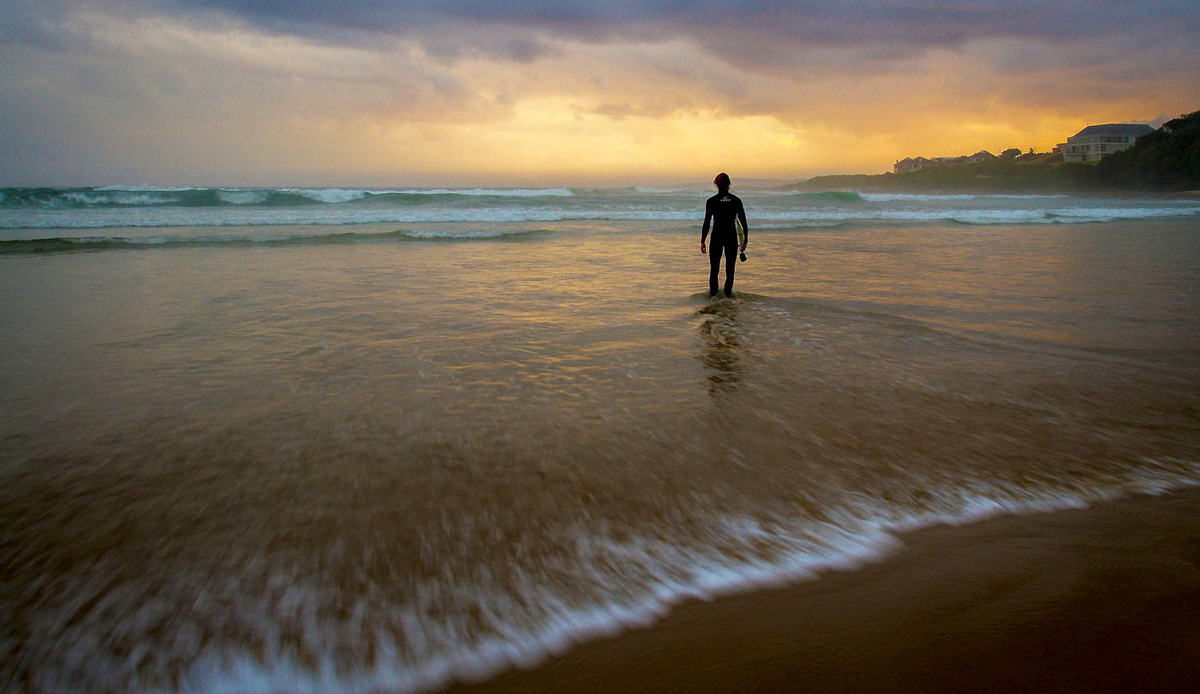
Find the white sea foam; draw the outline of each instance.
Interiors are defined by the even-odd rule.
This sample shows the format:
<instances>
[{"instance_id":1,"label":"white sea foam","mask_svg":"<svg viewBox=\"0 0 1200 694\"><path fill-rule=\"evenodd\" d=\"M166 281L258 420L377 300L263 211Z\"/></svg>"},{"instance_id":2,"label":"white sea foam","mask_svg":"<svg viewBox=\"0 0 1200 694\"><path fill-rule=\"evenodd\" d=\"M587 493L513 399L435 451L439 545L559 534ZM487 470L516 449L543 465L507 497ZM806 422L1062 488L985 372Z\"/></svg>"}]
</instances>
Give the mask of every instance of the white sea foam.
<instances>
[{"instance_id":1,"label":"white sea foam","mask_svg":"<svg viewBox=\"0 0 1200 694\"><path fill-rule=\"evenodd\" d=\"M440 239L483 239L516 236L536 233L528 229L511 229L505 228L484 230L474 229L404 229L399 231L400 235L411 238L431 240Z\"/></svg>"},{"instance_id":2,"label":"white sea foam","mask_svg":"<svg viewBox=\"0 0 1200 694\"><path fill-rule=\"evenodd\" d=\"M440 188L438 189L411 189L399 190L394 192L411 195L458 195L478 197L514 197L523 198L546 197L574 197L575 193L567 188L533 189L496 189L482 188L460 189Z\"/></svg>"},{"instance_id":3,"label":"white sea foam","mask_svg":"<svg viewBox=\"0 0 1200 694\"><path fill-rule=\"evenodd\" d=\"M723 558L701 549L688 549L663 538L639 537L616 541L609 538L579 537L580 559L590 566L590 575L579 578L611 594L611 599L584 607L572 607L569 600L548 590L534 575L527 575L514 595L501 594L486 586L431 587L415 591L419 597L451 593L476 596L473 613L487 619L493 635L482 637L452 622L430 623L431 608L418 603L402 608L395 624L401 639L383 632L373 635L372 651L386 656L351 672L337 672L334 639L320 624L309 625L327 646L315 668L300 665L278 646L263 658L227 653L205 655L182 681L184 692L278 692L367 692L381 690L415 692L439 688L454 680L481 680L512 667L531 667L584 641L650 625L665 616L675 604L686 599L706 599L729 592L816 576L821 571L852 568L882 557L898 546L895 537L877 528L851 534L830 524L821 524L824 529L789 539L753 520L719 520L713 524L719 540L726 543L777 542L794 547L775 561ZM615 566L654 577L639 593L628 592L624 581L612 574ZM279 606L258 604L253 610L267 643L275 641L272 615ZM299 585L299 604L320 604L320 589ZM538 615L510 614L510 610L538 609Z\"/></svg>"},{"instance_id":4,"label":"white sea foam","mask_svg":"<svg viewBox=\"0 0 1200 694\"><path fill-rule=\"evenodd\" d=\"M314 668L298 664L286 650L276 646L261 659L237 653L206 653L182 681L184 692L370 692L375 691L420 692L440 688L455 680L481 680L513 667L529 668L584 641L647 626L664 617L678 603L815 578L830 570L850 570L887 557L903 546L902 533L936 525L971 523L996 516L1045 513L1086 507L1137 493L1155 494L1200 484L1200 467L1186 462L1146 460L1143 468L1100 488L1025 489L1003 488L981 483L977 489L945 488L935 494L936 505L922 512L881 506L874 497L858 497L857 502L825 509L824 521L725 517L711 519L705 547L689 547L664 536L611 537L581 536L576 540L578 580L607 597L580 607L526 571L514 594L505 594L488 585L433 586L415 591L417 596L470 595L477 602L471 613L488 620L488 637L452 621L430 622L434 610L420 601L399 608L394 627L400 638L378 630L371 638L375 661L348 672L336 665L337 638L323 624L309 624L316 642L325 643ZM280 606L259 604L254 609L268 644L276 641L272 615ZM298 604L321 605L319 589L297 585ZM629 576L650 577L631 589Z\"/></svg>"},{"instance_id":5,"label":"white sea foam","mask_svg":"<svg viewBox=\"0 0 1200 694\"><path fill-rule=\"evenodd\" d=\"M707 598L815 578L830 570L852 570L901 550L903 533L938 524L964 524L999 515L1042 513L1081 508L1135 493L1159 493L1200 484L1200 468L1186 461L1145 459L1142 466L1100 488L1022 489L986 485L931 489L933 505L922 511L885 506L874 496L856 495L843 504L825 507L821 519L718 516L709 519L702 546L684 544L661 532L616 538L579 531L571 563L519 569L515 583L500 585L489 570L468 577L445 573L431 583L415 585L406 604L379 603L376 591L363 590L349 606L336 602L336 592L302 570L251 562L245 575L230 574L217 584L193 576L174 575L115 632L139 639L143 625L171 623L165 615L180 616L177 598L204 586L197 606L209 599L237 609L221 619L256 645L253 653L231 645L209 644L204 651L185 623L181 633L166 633L167 642L195 660L168 691L131 685L133 691L349 693L434 691L454 681L482 680L512 667L530 668L583 642L654 624L684 600ZM113 686L145 665L138 649L117 658L85 622L73 639L72 669L101 667ZM573 573L568 585L587 590L594 598L583 603L555 588L564 569ZM447 595L463 615L446 614ZM64 610L94 618L69 601ZM71 689L70 682L53 680L56 689ZM347 653L372 653L348 663ZM44 685L58 675L47 671ZM264 591L260 571L268 572Z\"/></svg>"},{"instance_id":6,"label":"white sea foam","mask_svg":"<svg viewBox=\"0 0 1200 694\"><path fill-rule=\"evenodd\" d=\"M1009 200L1032 200L1055 199L1063 199L1071 197L1066 194L986 194L978 197L990 199Z\"/></svg>"},{"instance_id":7,"label":"white sea foam","mask_svg":"<svg viewBox=\"0 0 1200 694\"><path fill-rule=\"evenodd\" d=\"M369 191L357 189L318 188L320 189L283 189L282 192L294 194L320 202L335 204L348 202L365 198Z\"/></svg>"},{"instance_id":8,"label":"white sea foam","mask_svg":"<svg viewBox=\"0 0 1200 694\"><path fill-rule=\"evenodd\" d=\"M225 189L219 189L217 192L218 199L228 204L237 205L251 205L264 203L269 198L269 192L264 190Z\"/></svg>"},{"instance_id":9,"label":"white sea foam","mask_svg":"<svg viewBox=\"0 0 1200 694\"><path fill-rule=\"evenodd\" d=\"M755 223L753 228L757 231L770 230L803 229L820 229L835 228L841 226L849 220L827 219L809 219L807 220L775 221L763 223Z\"/></svg>"},{"instance_id":10,"label":"white sea foam","mask_svg":"<svg viewBox=\"0 0 1200 694\"><path fill-rule=\"evenodd\" d=\"M221 189L154 188L145 186L110 187L103 190L72 190L56 193L33 192L23 197L7 192L0 214L0 228L72 228L291 225L315 225L556 222L560 221L661 221L696 222L702 215L702 203L676 192L653 192L648 188L633 196L618 190L526 189L449 189L372 190L351 188ZM1200 214L1196 204L1162 200L1129 200L1117 205L1086 198L1055 198L1051 196L951 196L884 194L853 194L757 195L747 198L751 228L820 227L851 223L916 224L952 222L972 225L1102 223L1124 220L1186 218ZM294 197L325 203L320 205L303 204ZM210 205L212 194L224 205ZM418 205L408 196L425 196ZM345 205L361 199L364 205Z\"/></svg>"},{"instance_id":11,"label":"white sea foam","mask_svg":"<svg viewBox=\"0 0 1200 694\"><path fill-rule=\"evenodd\" d=\"M239 209L235 212L229 208L194 208L182 210L175 208L144 209L135 214L119 210L64 210L54 215L45 214L46 210L7 210L0 220L0 228L44 228L178 227L183 226L216 227L276 225L326 225L472 223L470 224L610 220L655 221L696 220L696 211L583 209L573 210L543 206L525 207L425 208L389 208L371 207L364 209L342 210L332 206ZM238 196L231 199L241 201L240 206L256 202L251 195Z\"/></svg>"},{"instance_id":12,"label":"white sea foam","mask_svg":"<svg viewBox=\"0 0 1200 694\"><path fill-rule=\"evenodd\" d=\"M889 193L861 193L861 199L872 202L902 202L906 201L917 202L944 201L966 201L975 199L979 196L968 194L911 194Z\"/></svg>"},{"instance_id":13,"label":"white sea foam","mask_svg":"<svg viewBox=\"0 0 1200 694\"><path fill-rule=\"evenodd\" d=\"M250 207L265 201L267 194L260 191L220 191L219 198L241 210L226 208L174 208L163 202L145 201L144 206L127 208L7 210L0 216L0 228L21 229L144 227L220 227L277 225L352 225L390 223L399 224L556 222L561 221L660 221L695 222L700 215L693 209L586 208L568 209L554 207L390 208L340 209L336 207ZM907 209L850 210L832 207L792 211L756 210L751 217L751 228L821 227L849 223L922 223L955 222L974 225L1062 224L1195 216L1200 208L1163 208L1155 210L1019 209L933 210Z\"/></svg>"},{"instance_id":14,"label":"white sea foam","mask_svg":"<svg viewBox=\"0 0 1200 694\"><path fill-rule=\"evenodd\" d=\"M178 202L178 197L159 191L115 191L73 192L64 193L61 197L67 202L86 205L125 205L130 206L153 205L167 205Z\"/></svg>"},{"instance_id":15,"label":"white sea foam","mask_svg":"<svg viewBox=\"0 0 1200 694\"><path fill-rule=\"evenodd\" d=\"M98 192L143 192L176 193L204 190L200 188L190 187L157 186L145 184L135 185L124 185L118 184L98 187L93 189Z\"/></svg>"},{"instance_id":16,"label":"white sea foam","mask_svg":"<svg viewBox=\"0 0 1200 694\"><path fill-rule=\"evenodd\" d=\"M1001 200L1039 200L1060 199L1070 197L1064 194L1051 194L1045 195L1029 194L1025 195L1019 194L926 194L904 193L861 193L862 200L873 202L933 202L986 200L990 199Z\"/></svg>"},{"instance_id":17,"label":"white sea foam","mask_svg":"<svg viewBox=\"0 0 1200 694\"><path fill-rule=\"evenodd\" d=\"M1049 213L1060 220L1099 222L1106 222L1118 220L1129 220L1194 216L1200 213L1200 207L1185 206L1183 207L1127 207L1093 208L1089 207L1077 208L1056 208Z\"/></svg>"}]
</instances>

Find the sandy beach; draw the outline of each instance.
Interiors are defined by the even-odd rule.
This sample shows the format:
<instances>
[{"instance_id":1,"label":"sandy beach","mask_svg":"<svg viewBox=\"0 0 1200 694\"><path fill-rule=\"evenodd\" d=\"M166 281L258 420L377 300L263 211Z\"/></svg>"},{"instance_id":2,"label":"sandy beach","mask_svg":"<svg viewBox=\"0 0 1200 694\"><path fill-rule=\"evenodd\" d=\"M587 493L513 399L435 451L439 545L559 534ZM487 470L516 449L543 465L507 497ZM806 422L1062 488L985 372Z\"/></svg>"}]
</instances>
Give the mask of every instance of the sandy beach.
<instances>
[{"instance_id":1,"label":"sandy beach","mask_svg":"<svg viewBox=\"0 0 1200 694\"><path fill-rule=\"evenodd\" d=\"M484 691L743 692L1197 691L1198 531L1200 475L1200 246L1195 205L1162 200L755 194L760 219L731 299L706 297L708 259L699 253L695 191L564 190L460 191L209 190L57 191L58 204L10 205L0 262L0 375L0 692L427 694L472 681Z\"/></svg>"},{"instance_id":2,"label":"sandy beach","mask_svg":"<svg viewBox=\"0 0 1200 694\"><path fill-rule=\"evenodd\" d=\"M1200 504L1200 489L1162 496L1128 498L1093 508L1029 516L1004 516L965 526L938 526L902 536L903 545L889 559L851 571L829 573L795 585L684 605L652 628L582 645L532 670L510 672L483 684L452 687L454 694L569 691L592 692L1200 692Z\"/></svg>"}]
</instances>

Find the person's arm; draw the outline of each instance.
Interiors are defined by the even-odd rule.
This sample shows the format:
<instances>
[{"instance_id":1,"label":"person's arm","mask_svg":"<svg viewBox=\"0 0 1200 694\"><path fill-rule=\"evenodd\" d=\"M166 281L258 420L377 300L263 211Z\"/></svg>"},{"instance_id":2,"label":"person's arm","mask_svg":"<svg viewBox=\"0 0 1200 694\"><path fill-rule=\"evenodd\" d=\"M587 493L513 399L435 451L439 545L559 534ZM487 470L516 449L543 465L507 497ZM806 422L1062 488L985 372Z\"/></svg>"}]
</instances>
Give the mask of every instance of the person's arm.
<instances>
[{"instance_id":1,"label":"person's arm","mask_svg":"<svg viewBox=\"0 0 1200 694\"><path fill-rule=\"evenodd\" d=\"M745 252L748 241L748 226L744 209L744 207L739 201L737 217L741 224L743 232L741 247L741 251Z\"/></svg>"},{"instance_id":2,"label":"person's arm","mask_svg":"<svg viewBox=\"0 0 1200 694\"><path fill-rule=\"evenodd\" d=\"M708 236L710 228L710 224L713 216L712 206L706 202L706 211L702 227L701 250L702 253L706 253L706 240Z\"/></svg>"}]
</instances>

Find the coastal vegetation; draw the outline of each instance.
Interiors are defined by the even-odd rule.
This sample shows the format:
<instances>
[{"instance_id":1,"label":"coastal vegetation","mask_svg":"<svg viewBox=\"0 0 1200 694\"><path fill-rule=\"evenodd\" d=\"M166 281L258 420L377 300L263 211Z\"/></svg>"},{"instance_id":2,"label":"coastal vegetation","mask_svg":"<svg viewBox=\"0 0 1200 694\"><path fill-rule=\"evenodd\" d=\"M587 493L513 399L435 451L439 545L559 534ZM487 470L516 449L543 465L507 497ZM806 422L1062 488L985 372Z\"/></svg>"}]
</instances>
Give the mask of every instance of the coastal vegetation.
<instances>
[{"instance_id":1,"label":"coastal vegetation","mask_svg":"<svg viewBox=\"0 0 1200 694\"><path fill-rule=\"evenodd\" d=\"M1165 123L1161 128L1138 139L1133 148L1103 158L1096 167L1099 183L1104 186L1119 189L1175 191L1200 189L1200 110Z\"/></svg>"},{"instance_id":2,"label":"coastal vegetation","mask_svg":"<svg viewBox=\"0 0 1200 694\"><path fill-rule=\"evenodd\" d=\"M1013 193L1042 192L1176 192L1200 190L1200 110L1165 123L1161 128L1140 138L1130 149L1109 155L1097 163L1065 163L1061 154L1035 153L1018 154L1018 150L1008 150L994 160L984 162L932 167L901 173L818 176L790 187L796 190L861 190L902 192L913 191Z\"/></svg>"}]
</instances>

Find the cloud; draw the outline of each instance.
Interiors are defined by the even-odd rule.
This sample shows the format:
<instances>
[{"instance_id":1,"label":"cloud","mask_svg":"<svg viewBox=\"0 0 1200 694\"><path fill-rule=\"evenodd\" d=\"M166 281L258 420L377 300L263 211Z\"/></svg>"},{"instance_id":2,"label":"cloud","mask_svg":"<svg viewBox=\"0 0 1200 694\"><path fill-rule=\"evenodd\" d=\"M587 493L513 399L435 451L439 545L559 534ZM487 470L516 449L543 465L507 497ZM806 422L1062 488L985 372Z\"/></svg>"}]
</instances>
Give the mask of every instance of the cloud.
<instances>
[{"instance_id":1,"label":"cloud","mask_svg":"<svg viewBox=\"0 0 1200 694\"><path fill-rule=\"evenodd\" d=\"M1094 45L1140 45L1143 52L1157 53L1193 43L1200 30L1200 6L1192 0L1159 0L1136 4L1121 0L977 0L965 3L936 0L800 0L757 0L752 2L592 0L508 0L202 0L110 0L103 5L133 15L151 13L196 22L233 22L255 32L296 37L319 44L356 46L386 51L394 40L409 42L430 58L450 66L461 61L484 60L526 65L563 55L564 46L595 45L634 46L650 43L687 43L702 54L700 67L776 76L802 84L818 71L849 76L895 74L909 70L931 52L962 49L979 43L1024 40L1044 45L1077 48L1084 54ZM52 0L52 8L86 7L83 0ZM1043 53L1068 62L1074 59L1069 50ZM1057 65L1037 64L1032 72ZM1012 59L997 69L1013 69Z\"/></svg>"},{"instance_id":2,"label":"cloud","mask_svg":"<svg viewBox=\"0 0 1200 694\"><path fill-rule=\"evenodd\" d=\"M932 50L954 50L980 42L1022 39L1053 45L1138 44L1151 53L1170 46L1193 44L1200 33L1200 5L1192 0L1154 0L1137 4L1122 0L982 0L951 2L943 0L800 0L757 0L752 2L591 0L486 0L106 0L102 3L88 0L0 0L6 20L0 39L48 44L70 40L61 30L62 19L83 10L134 19L149 16L170 17L196 25L233 24L266 34L292 36L316 43L382 48L397 39L411 42L427 55L447 63L475 58L525 64L561 54L560 44L634 44L683 41L730 69L791 75L809 69L886 72Z\"/></svg>"},{"instance_id":3,"label":"cloud","mask_svg":"<svg viewBox=\"0 0 1200 694\"><path fill-rule=\"evenodd\" d=\"M547 36L595 41L624 39L638 41L654 37L737 44L749 41L776 46L912 45L933 47L960 45L973 39L1022 37L1062 40L1133 34L1194 36L1200 26L1200 10L1192 0L1162 0L1146 3L1130 3L1125 0L977 0L969 3L932 0L843 0L839 2L766 0L754 2L651 2L576 0L508 0L424 0L401 2L390 0L157 0L164 11L221 12L268 30L332 32L350 30L410 37L438 27L480 25L516 31L534 31Z\"/></svg>"},{"instance_id":4,"label":"cloud","mask_svg":"<svg viewBox=\"0 0 1200 694\"><path fill-rule=\"evenodd\" d=\"M353 183L355 170L375 181L442 172L462 177L474 165L521 167L530 176L541 166L641 170L708 169L708 158L722 156L709 140L731 132L754 146L741 155L744 174L878 170L905 155L1053 145L1088 121L1148 119L1194 109L1200 97L1197 3L1166 0L1140 4L1012 1L958 3L886 0L832 2L533 2L326 0L0 0L0 56L7 68L0 75L0 172L10 177L53 179L55 172L92 180L191 180L256 182L253 176L336 176Z\"/></svg>"}]
</instances>

